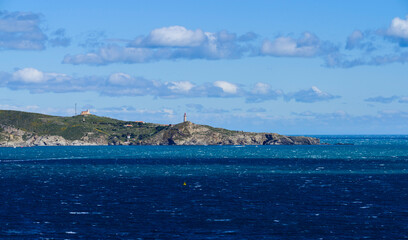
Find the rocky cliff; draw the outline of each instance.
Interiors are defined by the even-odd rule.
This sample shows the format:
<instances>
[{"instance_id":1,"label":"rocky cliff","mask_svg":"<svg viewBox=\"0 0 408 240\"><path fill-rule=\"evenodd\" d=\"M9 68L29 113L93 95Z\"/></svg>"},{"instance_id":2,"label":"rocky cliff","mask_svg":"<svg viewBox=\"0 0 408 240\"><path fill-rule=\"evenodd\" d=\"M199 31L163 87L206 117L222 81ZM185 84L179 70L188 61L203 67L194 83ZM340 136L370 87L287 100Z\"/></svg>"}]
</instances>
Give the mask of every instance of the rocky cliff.
<instances>
[{"instance_id":1,"label":"rocky cliff","mask_svg":"<svg viewBox=\"0 0 408 240\"><path fill-rule=\"evenodd\" d=\"M186 122L174 125L165 125L146 123L122 121L113 119L95 116L58 117L38 114L13 111L0 111L0 146L10 147L29 146L59 146L92 145L315 145L320 144L319 139L310 137L294 136L286 136L273 133L256 133L250 132L234 131Z\"/></svg>"},{"instance_id":2,"label":"rocky cliff","mask_svg":"<svg viewBox=\"0 0 408 240\"><path fill-rule=\"evenodd\" d=\"M88 134L78 140L68 140L61 136L51 135L45 135L41 136L33 133L32 132L28 132L8 126L4 126L0 125L0 127L3 127L3 131L0 134L0 147L20 147L43 146L68 146L101 145L108 145L107 139L102 137L96 138L89 138Z\"/></svg>"},{"instance_id":3,"label":"rocky cliff","mask_svg":"<svg viewBox=\"0 0 408 240\"><path fill-rule=\"evenodd\" d=\"M292 136L286 136L273 133L258 133L248 132L232 131L224 129L209 127L211 126L200 125L189 122L178 124L160 132L154 136L139 143L145 145L315 145L320 144L319 139L310 137Z\"/></svg>"}]
</instances>

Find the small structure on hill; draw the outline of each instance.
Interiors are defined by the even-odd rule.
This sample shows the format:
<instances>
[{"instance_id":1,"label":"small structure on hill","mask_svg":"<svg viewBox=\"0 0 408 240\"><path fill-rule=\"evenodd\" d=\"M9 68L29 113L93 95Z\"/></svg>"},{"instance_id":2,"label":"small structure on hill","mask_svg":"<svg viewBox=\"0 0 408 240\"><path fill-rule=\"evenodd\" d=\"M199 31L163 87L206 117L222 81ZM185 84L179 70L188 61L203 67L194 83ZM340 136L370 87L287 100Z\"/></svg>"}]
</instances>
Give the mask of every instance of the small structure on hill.
<instances>
[{"instance_id":1,"label":"small structure on hill","mask_svg":"<svg viewBox=\"0 0 408 240\"><path fill-rule=\"evenodd\" d=\"M183 122L186 122L187 120L187 116L185 112L184 114L184 118Z\"/></svg>"},{"instance_id":2,"label":"small structure on hill","mask_svg":"<svg viewBox=\"0 0 408 240\"><path fill-rule=\"evenodd\" d=\"M90 110L88 109L85 111L81 111L81 114L79 115L91 115Z\"/></svg>"}]
</instances>

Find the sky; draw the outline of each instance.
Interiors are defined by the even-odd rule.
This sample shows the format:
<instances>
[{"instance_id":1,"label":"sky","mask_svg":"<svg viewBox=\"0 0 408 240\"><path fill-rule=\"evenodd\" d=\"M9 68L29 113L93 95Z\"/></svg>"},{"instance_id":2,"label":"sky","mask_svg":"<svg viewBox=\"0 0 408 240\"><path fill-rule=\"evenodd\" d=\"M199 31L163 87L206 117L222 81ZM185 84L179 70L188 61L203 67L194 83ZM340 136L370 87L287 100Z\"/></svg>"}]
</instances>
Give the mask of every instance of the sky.
<instances>
[{"instance_id":1,"label":"sky","mask_svg":"<svg viewBox=\"0 0 408 240\"><path fill-rule=\"evenodd\" d=\"M0 109L27 111L62 116L72 116L76 113L88 109L94 114L118 119L173 124L181 122L185 113L191 122L236 130L300 135L327 134L408 134L408 2L403 0L323 1L319 0L253 1L158 1L92 1L44 1L0 0Z\"/></svg>"}]
</instances>

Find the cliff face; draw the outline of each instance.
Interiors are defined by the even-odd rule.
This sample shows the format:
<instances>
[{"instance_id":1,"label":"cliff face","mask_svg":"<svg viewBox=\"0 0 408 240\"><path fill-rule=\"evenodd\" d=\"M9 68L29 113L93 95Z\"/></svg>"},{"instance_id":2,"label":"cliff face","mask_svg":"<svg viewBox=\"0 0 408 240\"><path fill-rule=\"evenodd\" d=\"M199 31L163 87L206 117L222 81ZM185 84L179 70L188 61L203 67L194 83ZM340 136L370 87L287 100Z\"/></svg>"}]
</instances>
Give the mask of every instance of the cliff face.
<instances>
[{"instance_id":1,"label":"cliff face","mask_svg":"<svg viewBox=\"0 0 408 240\"><path fill-rule=\"evenodd\" d=\"M108 143L107 139L103 137L95 138L89 138L88 134L93 134L88 132L85 136L78 140L68 140L61 136L52 135L48 135L40 136L36 134L17 129L9 126L0 126L4 129L0 134L0 147L19 147L42 146L72 146L95 145L107 145Z\"/></svg>"},{"instance_id":2,"label":"cliff face","mask_svg":"<svg viewBox=\"0 0 408 240\"><path fill-rule=\"evenodd\" d=\"M292 136L286 136L273 133L254 133L250 132L234 131L186 122L175 125L163 125L147 123L135 123L99 117L94 115L85 117L80 116L68 117L59 117L12 111L0 111L0 146L14 147L23 146L55 146L90 145L315 145L320 144L319 139L310 137Z\"/></svg>"}]
</instances>

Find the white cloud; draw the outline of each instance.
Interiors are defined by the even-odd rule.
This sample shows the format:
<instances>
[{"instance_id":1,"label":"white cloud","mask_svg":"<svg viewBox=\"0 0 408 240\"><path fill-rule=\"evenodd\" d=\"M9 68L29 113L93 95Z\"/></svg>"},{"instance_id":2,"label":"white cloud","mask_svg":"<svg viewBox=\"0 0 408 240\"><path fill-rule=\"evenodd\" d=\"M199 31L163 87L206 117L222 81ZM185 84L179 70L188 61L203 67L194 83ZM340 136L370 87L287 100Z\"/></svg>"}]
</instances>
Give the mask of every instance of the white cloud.
<instances>
[{"instance_id":1,"label":"white cloud","mask_svg":"<svg viewBox=\"0 0 408 240\"><path fill-rule=\"evenodd\" d=\"M303 90L295 93L285 94L280 90L274 90L269 84L258 82L254 87L249 88L225 81L208 82L203 84L197 84L187 81L182 81L164 82L159 80L155 80L132 76L128 74L119 72L106 76L93 76L75 77L61 73L43 72L34 68L23 68L12 73L0 72L0 87L5 87L14 90L28 90L32 93L41 93L50 92L59 93L92 91L103 95L115 97L124 96L151 96L165 99L188 98L225 98L238 97L245 98L246 102L254 103L271 100L276 100L283 97L286 100L294 99L299 102L314 102L330 100L338 97L322 91L315 86L308 90ZM212 109L212 111L224 111L219 109Z\"/></svg>"},{"instance_id":2,"label":"white cloud","mask_svg":"<svg viewBox=\"0 0 408 240\"><path fill-rule=\"evenodd\" d=\"M390 36L398 38L408 39L408 15L405 20L398 17L394 18L391 23L389 27L386 32L387 35Z\"/></svg>"},{"instance_id":3,"label":"white cloud","mask_svg":"<svg viewBox=\"0 0 408 240\"><path fill-rule=\"evenodd\" d=\"M186 81L181 81L179 82L174 82L168 83L168 88L174 92L179 92L186 93L190 91L195 85L190 82Z\"/></svg>"},{"instance_id":4,"label":"white cloud","mask_svg":"<svg viewBox=\"0 0 408 240\"><path fill-rule=\"evenodd\" d=\"M313 34L308 32L304 32L301 38L296 39L289 37L279 37L273 40L274 41L266 40L264 41L261 48L261 54L268 55L282 57L311 57L315 56L322 50L321 48L322 46L320 40Z\"/></svg>"},{"instance_id":5,"label":"white cloud","mask_svg":"<svg viewBox=\"0 0 408 240\"><path fill-rule=\"evenodd\" d=\"M160 112L162 112L169 115L173 115L174 114L174 110L170 109L162 109L162 111Z\"/></svg>"},{"instance_id":6,"label":"white cloud","mask_svg":"<svg viewBox=\"0 0 408 240\"><path fill-rule=\"evenodd\" d=\"M255 85L248 94L246 101L247 102L251 103L255 103L264 101L269 100L275 100L279 97L283 97L283 93L281 90L277 90L273 89L270 85L266 83L259 82L255 84Z\"/></svg>"},{"instance_id":7,"label":"white cloud","mask_svg":"<svg viewBox=\"0 0 408 240\"><path fill-rule=\"evenodd\" d=\"M41 84L46 82L51 81L58 83L69 80L70 78L68 75L59 73L45 73L34 68L24 68L14 72L12 75L12 79L10 79L14 82L19 82L29 84Z\"/></svg>"},{"instance_id":8,"label":"white cloud","mask_svg":"<svg viewBox=\"0 0 408 240\"><path fill-rule=\"evenodd\" d=\"M124 73L115 73L111 75L110 74L109 80L108 78L109 83L116 85L125 85L129 84L129 83L132 79L133 78L129 75Z\"/></svg>"},{"instance_id":9,"label":"white cloud","mask_svg":"<svg viewBox=\"0 0 408 240\"><path fill-rule=\"evenodd\" d=\"M219 32L205 32L201 29L193 30L189 30L182 26L171 26L152 30L147 36L138 37L124 46L119 43L102 45L99 49L84 54L66 55L62 63L78 65L76 64L103 65L120 62L123 63L141 63L165 60L178 59L229 59L238 58L251 50L247 47L243 47L242 42L237 39L236 34L228 32L224 30Z\"/></svg>"},{"instance_id":10,"label":"white cloud","mask_svg":"<svg viewBox=\"0 0 408 240\"><path fill-rule=\"evenodd\" d=\"M214 86L222 89L223 91L224 92L230 94L236 94L238 89L238 87L234 84L224 81L217 81L213 83Z\"/></svg>"},{"instance_id":11,"label":"white cloud","mask_svg":"<svg viewBox=\"0 0 408 240\"><path fill-rule=\"evenodd\" d=\"M268 84L260 82L258 82L258 84L257 82L252 90L252 93L255 94L264 94L262 95L268 94L271 88L272 87Z\"/></svg>"},{"instance_id":12,"label":"white cloud","mask_svg":"<svg viewBox=\"0 0 408 240\"><path fill-rule=\"evenodd\" d=\"M46 79L44 73L36 69L32 68L24 68L13 73L13 78L15 81L19 81L27 83L40 83L46 81Z\"/></svg>"},{"instance_id":13,"label":"white cloud","mask_svg":"<svg viewBox=\"0 0 408 240\"><path fill-rule=\"evenodd\" d=\"M322 101L326 101L331 100L336 98L340 98L340 96L336 96L322 91L315 86L314 86L309 89L305 90L301 90L297 92L293 93L290 93L285 95L285 99L288 101L292 99L293 99L298 102L310 103Z\"/></svg>"},{"instance_id":14,"label":"white cloud","mask_svg":"<svg viewBox=\"0 0 408 240\"><path fill-rule=\"evenodd\" d=\"M182 26L172 26L168 27L165 27L152 30L148 36L146 40L147 44L153 46L181 47L195 47L201 45L206 39L204 32L200 29L194 30L189 30Z\"/></svg>"}]
</instances>

